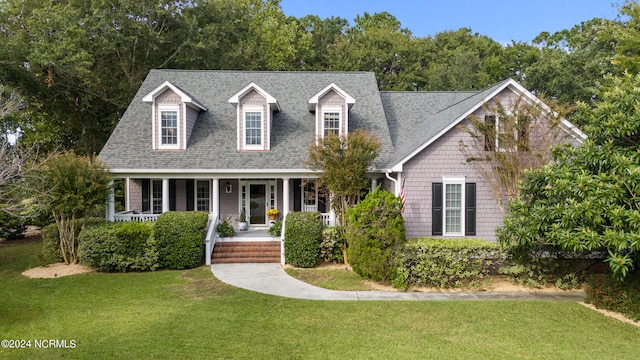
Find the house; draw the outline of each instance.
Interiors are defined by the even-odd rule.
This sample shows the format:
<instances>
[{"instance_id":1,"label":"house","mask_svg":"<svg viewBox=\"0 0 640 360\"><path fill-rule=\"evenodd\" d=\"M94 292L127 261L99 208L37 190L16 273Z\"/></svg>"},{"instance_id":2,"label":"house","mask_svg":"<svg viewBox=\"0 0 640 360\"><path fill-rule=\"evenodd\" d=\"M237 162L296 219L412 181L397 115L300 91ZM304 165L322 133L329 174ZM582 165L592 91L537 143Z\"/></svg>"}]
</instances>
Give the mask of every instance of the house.
<instances>
[{"instance_id":1,"label":"house","mask_svg":"<svg viewBox=\"0 0 640 360\"><path fill-rule=\"evenodd\" d=\"M482 91L434 92L379 92L374 74L369 72L276 72L151 70L99 155L109 167L113 175L124 182L126 211L115 214L111 205L108 216L111 220L150 219L165 211L205 210L219 218L236 218L243 208L246 212L250 228L268 228L269 220L264 213L274 207L284 216L291 211L321 211L326 224L332 222L330 206L313 184L320 174L305 167L309 147L317 138L329 133L343 135L356 128L362 128L376 135L383 146L370 174L372 187L380 184L399 194L403 187L406 204L404 214L408 237L429 236L473 236L494 240L494 229L502 222L502 214L485 182L468 164L459 147L460 140L468 140L469 135L460 127L469 124L469 116L485 116L487 103L519 97L535 103L539 100L511 78ZM562 127L568 141L579 143L586 137L578 128L563 120Z\"/></svg>"}]
</instances>

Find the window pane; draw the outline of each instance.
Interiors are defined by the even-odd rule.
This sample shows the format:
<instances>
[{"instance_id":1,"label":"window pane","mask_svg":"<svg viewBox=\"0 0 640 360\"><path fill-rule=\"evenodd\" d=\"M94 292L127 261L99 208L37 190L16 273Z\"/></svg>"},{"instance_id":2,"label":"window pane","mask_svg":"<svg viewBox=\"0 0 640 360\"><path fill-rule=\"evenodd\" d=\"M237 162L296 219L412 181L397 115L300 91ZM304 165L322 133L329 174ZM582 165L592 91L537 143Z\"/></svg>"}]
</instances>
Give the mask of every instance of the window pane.
<instances>
[{"instance_id":1,"label":"window pane","mask_svg":"<svg viewBox=\"0 0 640 360\"><path fill-rule=\"evenodd\" d=\"M462 184L446 184L445 191L445 233L458 233L462 232Z\"/></svg>"},{"instance_id":2,"label":"window pane","mask_svg":"<svg viewBox=\"0 0 640 360\"><path fill-rule=\"evenodd\" d=\"M338 112L327 112L325 113L324 114L324 135L329 135L327 134L332 133L336 135L339 135L339 127L340 117Z\"/></svg>"},{"instance_id":3,"label":"window pane","mask_svg":"<svg viewBox=\"0 0 640 360\"><path fill-rule=\"evenodd\" d=\"M177 111L161 111L161 138L162 144L177 144Z\"/></svg>"},{"instance_id":4,"label":"window pane","mask_svg":"<svg viewBox=\"0 0 640 360\"><path fill-rule=\"evenodd\" d=\"M197 184L196 194L197 198L196 203L196 210L201 211L209 211L209 197L210 199L209 190L209 181L198 181Z\"/></svg>"},{"instance_id":5,"label":"window pane","mask_svg":"<svg viewBox=\"0 0 640 360\"><path fill-rule=\"evenodd\" d=\"M153 181L152 182L152 211L154 214L158 214L162 213L162 181L155 180Z\"/></svg>"},{"instance_id":6,"label":"window pane","mask_svg":"<svg viewBox=\"0 0 640 360\"><path fill-rule=\"evenodd\" d=\"M261 145L262 121L260 112L245 112L245 135L246 133L245 143L248 145Z\"/></svg>"}]
</instances>

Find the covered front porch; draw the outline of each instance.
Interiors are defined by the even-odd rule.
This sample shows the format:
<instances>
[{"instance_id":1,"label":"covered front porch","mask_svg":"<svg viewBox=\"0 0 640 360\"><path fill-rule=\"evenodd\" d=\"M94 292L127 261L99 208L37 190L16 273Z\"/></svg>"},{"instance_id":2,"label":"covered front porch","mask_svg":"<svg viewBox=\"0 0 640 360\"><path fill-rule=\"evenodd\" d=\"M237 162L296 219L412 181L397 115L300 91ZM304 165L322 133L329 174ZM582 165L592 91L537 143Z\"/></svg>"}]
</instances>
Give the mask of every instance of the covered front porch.
<instances>
[{"instance_id":1,"label":"covered front porch","mask_svg":"<svg viewBox=\"0 0 640 360\"><path fill-rule=\"evenodd\" d=\"M277 218L283 219L289 211L317 211L321 212L324 225L335 225L335 218L326 198L316 187L314 179L308 178L221 178L143 177L132 176L118 179L117 189L110 198L107 210L107 220L112 221L155 221L160 214L169 211L206 211L222 220L227 219L239 234L239 215L244 211L249 230L266 230L276 221L269 218L266 211L273 208L279 211Z\"/></svg>"}]
</instances>

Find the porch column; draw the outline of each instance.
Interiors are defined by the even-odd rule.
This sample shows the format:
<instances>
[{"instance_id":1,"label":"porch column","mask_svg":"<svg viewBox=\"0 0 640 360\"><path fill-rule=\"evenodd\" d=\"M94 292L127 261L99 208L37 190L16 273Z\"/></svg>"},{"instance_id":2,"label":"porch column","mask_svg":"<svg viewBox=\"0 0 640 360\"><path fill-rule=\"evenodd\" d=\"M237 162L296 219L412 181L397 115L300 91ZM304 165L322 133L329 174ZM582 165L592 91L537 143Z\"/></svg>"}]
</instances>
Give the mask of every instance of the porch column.
<instances>
[{"instance_id":1,"label":"porch column","mask_svg":"<svg viewBox=\"0 0 640 360\"><path fill-rule=\"evenodd\" d=\"M130 190L130 179L128 176L125 180L124 188L125 206L125 211L129 211L131 210L130 203L130 195L131 197Z\"/></svg>"},{"instance_id":2,"label":"porch column","mask_svg":"<svg viewBox=\"0 0 640 360\"><path fill-rule=\"evenodd\" d=\"M282 216L284 219L290 210L290 179L288 178L283 178L283 205Z\"/></svg>"},{"instance_id":3,"label":"porch column","mask_svg":"<svg viewBox=\"0 0 640 360\"><path fill-rule=\"evenodd\" d=\"M336 226L336 215L332 205L334 200L333 195L330 195L329 200L330 211L329 214L329 225L332 226Z\"/></svg>"},{"instance_id":4,"label":"porch column","mask_svg":"<svg viewBox=\"0 0 640 360\"><path fill-rule=\"evenodd\" d=\"M170 209L170 201L169 190L170 186L169 185L169 179L167 178L163 178L162 181L162 213L168 212Z\"/></svg>"},{"instance_id":5,"label":"porch column","mask_svg":"<svg viewBox=\"0 0 640 360\"><path fill-rule=\"evenodd\" d=\"M110 180L109 185L109 191L107 203L106 214L106 220L113 223L114 219L115 208L114 199L114 182Z\"/></svg>"},{"instance_id":6,"label":"porch column","mask_svg":"<svg viewBox=\"0 0 640 360\"><path fill-rule=\"evenodd\" d=\"M377 179L375 178L374 177L371 181L371 192L374 192L377 186Z\"/></svg>"},{"instance_id":7,"label":"porch column","mask_svg":"<svg viewBox=\"0 0 640 360\"><path fill-rule=\"evenodd\" d=\"M212 186L212 201L211 208L210 212L215 215L219 217L220 215L220 180L216 178L215 178L211 180Z\"/></svg>"}]
</instances>

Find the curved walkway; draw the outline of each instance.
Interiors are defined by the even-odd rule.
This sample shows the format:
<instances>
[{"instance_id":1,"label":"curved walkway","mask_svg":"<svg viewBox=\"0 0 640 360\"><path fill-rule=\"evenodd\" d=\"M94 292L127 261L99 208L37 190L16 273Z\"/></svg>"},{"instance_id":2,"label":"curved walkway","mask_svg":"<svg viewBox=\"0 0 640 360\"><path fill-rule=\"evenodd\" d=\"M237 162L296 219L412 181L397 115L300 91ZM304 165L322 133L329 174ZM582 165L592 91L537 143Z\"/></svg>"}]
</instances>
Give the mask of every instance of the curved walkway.
<instances>
[{"instance_id":1,"label":"curved walkway","mask_svg":"<svg viewBox=\"0 0 640 360\"><path fill-rule=\"evenodd\" d=\"M211 272L221 281L236 287L267 294L291 298L315 300L535 300L574 301L579 302L583 301L585 295L583 291L549 292L493 292L489 291L471 292L408 292L374 291L342 291L330 290L314 286L296 279L286 274L281 265L273 263L263 264L249 263L251 264L217 264L211 265Z\"/></svg>"}]
</instances>

